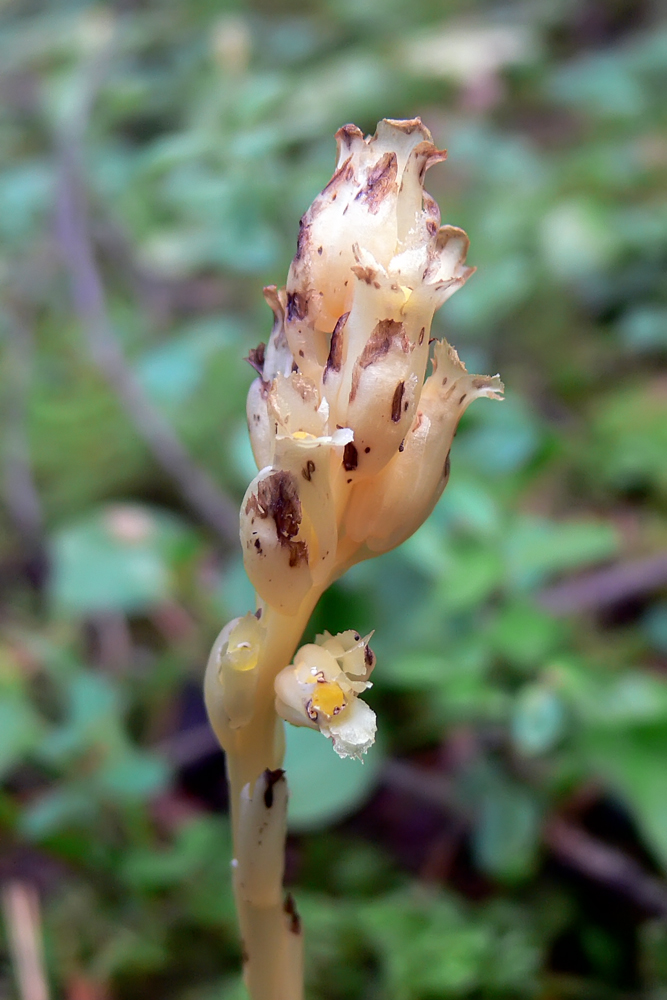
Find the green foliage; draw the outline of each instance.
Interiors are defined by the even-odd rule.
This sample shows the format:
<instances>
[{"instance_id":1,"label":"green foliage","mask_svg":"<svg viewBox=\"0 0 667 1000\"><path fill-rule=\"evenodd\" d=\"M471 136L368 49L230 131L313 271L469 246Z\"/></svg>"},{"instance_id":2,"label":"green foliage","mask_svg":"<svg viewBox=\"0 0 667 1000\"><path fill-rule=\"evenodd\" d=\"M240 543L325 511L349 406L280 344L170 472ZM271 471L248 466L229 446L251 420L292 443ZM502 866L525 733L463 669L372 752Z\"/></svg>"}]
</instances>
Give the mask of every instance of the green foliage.
<instances>
[{"instance_id":1,"label":"green foliage","mask_svg":"<svg viewBox=\"0 0 667 1000\"><path fill-rule=\"evenodd\" d=\"M508 388L505 404L475 403L453 444L451 482L431 518L402 549L355 568L324 597L308 630L373 629L378 662L371 697L382 739L364 765L337 759L319 733L289 732L287 766L292 793L287 875L306 925L308 987L313 1000L556 997L657 1000L667 994L666 874L667 864L667 608L664 576L637 583L631 564L611 600L588 575L667 550L666 210L665 206L667 37L654 5L633 3L466 4L397 0L86 3L5 3L0 24L0 453L6 508L0 512L0 849L3 869L40 886L48 970L55 997L166 1000L243 1000L231 886L229 828L221 809L224 770L200 726L198 691L210 643L226 619L247 612L253 598L239 558L200 524L94 353L63 262L63 148L80 153L91 240L106 294L105 308L130 381L236 505L254 468L242 419L250 371L242 357L270 331L260 286L283 281L294 249L298 218L331 175L334 130L350 120L371 131L379 118L422 116L450 158L427 177L446 222L467 228L478 272L436 318L435 334L448 336L472 369L501 374ZM0 957L0 996L19 998L5 928ZM574 835L579 854L553 834L564 826ZM549 610L564 589L567 614Z\"/></svg>"}]
</instances>

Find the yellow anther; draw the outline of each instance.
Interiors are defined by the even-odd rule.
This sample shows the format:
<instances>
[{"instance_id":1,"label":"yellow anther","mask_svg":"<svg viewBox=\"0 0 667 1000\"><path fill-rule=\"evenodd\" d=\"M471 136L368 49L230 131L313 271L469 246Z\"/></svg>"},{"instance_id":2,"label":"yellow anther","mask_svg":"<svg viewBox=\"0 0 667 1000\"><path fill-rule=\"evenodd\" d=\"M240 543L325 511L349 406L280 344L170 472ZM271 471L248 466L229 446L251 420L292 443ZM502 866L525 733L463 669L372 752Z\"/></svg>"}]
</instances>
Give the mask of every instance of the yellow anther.
<instances>
[{"instance_id":1,"label":"yellow anther","mask_svg":"<svg viewBox=\"0 0 667 1000\"><path fill-rule=\"evenodd\" d=\"M312 708L330 718L336 715L345 707L347 703L345 695L340 686L334 682L318 682L313 691L312 696Z\"/></svg>"}]
</instances>

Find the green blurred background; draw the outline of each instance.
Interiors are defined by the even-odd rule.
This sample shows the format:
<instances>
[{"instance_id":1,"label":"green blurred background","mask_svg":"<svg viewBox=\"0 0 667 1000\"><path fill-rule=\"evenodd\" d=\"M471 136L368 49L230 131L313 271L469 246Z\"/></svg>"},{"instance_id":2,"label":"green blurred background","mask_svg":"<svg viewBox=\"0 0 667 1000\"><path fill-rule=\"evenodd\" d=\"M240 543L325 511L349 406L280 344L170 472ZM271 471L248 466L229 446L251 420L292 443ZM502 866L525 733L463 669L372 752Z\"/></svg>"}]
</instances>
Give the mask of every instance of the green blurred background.
<instances>
[{"instance_id":1,"label":"green blurred background","mask_svg":"<svg viewBox=\"0 0 667 1000\"><path fill-rule=\"evenodd\" d=\"M422 117L450 158L427 178L446 222L467 228L478 273L435 320L474 371L502 374L508 391L503 405L481 400L468 412L453 447L451 483L429 522L399 551L357 568L327 594L310 628L374 630L379 662L369 700L379 716L381 740L364 765L338 760L318 733L293 730L287 757L292 796L287 873L306 923L308 995L315 1000L437 1000L441 998L667 998L667 29L658 0L458 0L126 0L96 5L64 0L4 0L0 25L0 370L3 508L0 518L0 879L5 887L0 925L0 999L21 1000L12 948L19 894L42 903L28 923L42 935L51 996L68 1000L240 1000L239 947L230 892L224 765L207 728L199 691L207 651L221 624L253 603L236 542L236 509L253 469L243 416L251 370L242 358L271 328L260 288L285 281L301 214L332 173L335 129L351 120L370 133L379 117Z\"/></svg>"}]
</instances>

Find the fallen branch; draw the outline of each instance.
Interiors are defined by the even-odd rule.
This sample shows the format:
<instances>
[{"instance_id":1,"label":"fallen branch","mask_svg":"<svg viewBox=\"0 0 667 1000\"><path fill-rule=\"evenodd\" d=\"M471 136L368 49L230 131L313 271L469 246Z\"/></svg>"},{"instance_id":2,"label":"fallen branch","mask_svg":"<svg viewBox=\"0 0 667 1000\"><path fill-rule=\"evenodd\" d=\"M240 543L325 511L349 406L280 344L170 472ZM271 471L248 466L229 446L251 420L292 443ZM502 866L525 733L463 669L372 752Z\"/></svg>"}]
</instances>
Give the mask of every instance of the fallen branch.
<instances>
[{"instance_id":1,"label":"fallen branch","mask_svg":"<svg viewBox=\"0 0 667 1000\"><path fill-rule=\"evenodd\" d=\"M639 863L618 849L605 844L573 824L559 818L554 818L544 828L544 841L553 854L561 863L629 900L650 916L667 916L667 883L645 872Z\"/></svg>"},{"instance_id":2,"label":"fallen branch","mask_svg":"<svg viewBox=\"0 0 667 1000\"><path fill-rule=\"evenodd\" d=\"M5 302L6 334L5 363L7 376L4 389L5 432L3 446L3 492L6 508L21 540L25 556L23 562L26 572L35 586L39 588L44 580L46 565L41 501L34 481L27 430L27 411L32 369L33 345L32 331L22 310L9 299Z\"/></svg>"},{"instance_id":3,"label":"fallen branch","mask_svg":"<svg viewBox=\"0 0 667 1000\"><path fill-rule=\"evenodd\" d=\"M667 585L667 551L653 556L617 564L555 585L541 591L537 599L543 607L555 615L565 615L581 611L599 610L624 600L640 596Z\"/></svg>"},{"instance_id":4,"label":"fallen branch","mask_svg":"<svg viewBox=\"0 0 667 1000\"><path fill-rule=\"evenodd\" d=\"M4 886L2 892L2 907L12 963L21 1000L50 1000L44 965L39 900L35 887L20 880L13 880Z\"/></svg>"},{"instance_id":5,"label":"fallen branch","mask_svg":"<svg viewBox=\"0 0 667 1000\"><path fill-rule=\"evenodd\" d=\"M148 397L120 348L108 318L103 283L96 262L90 231L83 165L83 138L94 96L100 84L105 60L101 56L91 68L88 92L75 118L58 138L58 154L60 165L60 181L56 207L56 225L59 248L70 278L73 303L94 361L123 404L128 415L156 461L170 477L194 513L228 545L238 543L238 516L235 507L214 482L207 472L194 462L169 423Z\"/></svg>"}]
</instances>

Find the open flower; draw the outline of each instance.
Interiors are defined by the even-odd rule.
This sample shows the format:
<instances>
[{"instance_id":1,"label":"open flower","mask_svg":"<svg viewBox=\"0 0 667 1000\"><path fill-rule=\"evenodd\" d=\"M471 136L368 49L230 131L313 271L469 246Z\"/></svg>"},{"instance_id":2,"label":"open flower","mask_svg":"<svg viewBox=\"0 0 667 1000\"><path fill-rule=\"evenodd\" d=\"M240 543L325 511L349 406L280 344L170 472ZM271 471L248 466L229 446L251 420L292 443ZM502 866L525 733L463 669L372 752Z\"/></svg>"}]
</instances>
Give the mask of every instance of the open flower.
<instances>
[{"instance_id":1,"label":"open flower","mask_svg":"<svg viewBox=\"0 0 667 1000\"><path fill-rule=\"evenodd\" d=\"M375 713L358 696L372 686L369 677L375 664L375 657L368 645L370 635L363 638L351 629L333 636L326 632L316 637L316 643L301 646L294 659L294 663L280 672L275 680L276 710L281 717L292 724L317 729L332 740L334 749L339 756L361 757L374 742L376 727Z\"/></svg>"}]
</instances>

